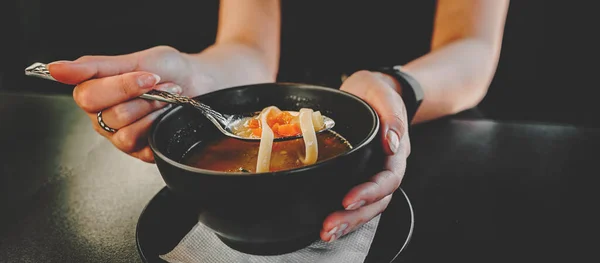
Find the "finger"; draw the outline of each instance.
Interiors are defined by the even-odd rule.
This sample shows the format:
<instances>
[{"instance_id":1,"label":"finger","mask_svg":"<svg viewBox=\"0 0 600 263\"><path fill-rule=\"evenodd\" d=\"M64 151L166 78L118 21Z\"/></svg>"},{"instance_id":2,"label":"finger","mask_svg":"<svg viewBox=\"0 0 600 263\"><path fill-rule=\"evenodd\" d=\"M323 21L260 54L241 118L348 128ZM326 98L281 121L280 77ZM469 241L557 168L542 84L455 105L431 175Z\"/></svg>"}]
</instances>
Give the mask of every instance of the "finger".
<instances>
[{"instance_id":1,"label":"finger","mask_svg":"<svg viewBox=\"0 0 600 263\"><path fill-rule=\"evenodd\" d=\"M154 155L150 147L148 145L141 150L133 153L130 155L145 162L149 163L153 163L155 162L154 157Z\"/></svg>"},{"instance_id":2,"label":"finger","mask_svg":"<svg viewBox=\"0 0 600 263\"><path fill-rule=\"evenodd\" d=\"M76 86L73 92L73 96L77 104L85 111L89 113L95 113L110 107L130 100L137 97L142 94L147 92L155 86L160 80L160 76L147 72L133 72L115 76L89 80Z\"/></svg>"},{"instance_id":3,"label":"finger","mask_svg":"<svg viewBox=\"0 0 600 263\"><path fill-rule=\"evenodd\" d=\"M381 120L381 136L383 140L384 149L389 156L395 154L399 151L400 139L406 134L407 120L405 107L403 101L394 88L390 86L389 82L384 80L381 76L368 71L360 71L355 73L342 85L341 89L354 94L364 99L370 105L374 108ZM353 84L360 83L360 85Z\"/></svg>"},{"instance_id":4,"label":"finger","mask_svg":"<svg viewBox=\"0 0 600 263\"><path fill-rule=\"evenodd\" d=\"M49 63L47 67L51 75L58 81L67 84L71 84L75 85L87 80L94 78L99 78L118 75L127 72L135 71L138 66L139 58L138 53L115 56L84 56L74 61L60 61Z\"/></svg>"},{"instance_id":5,"label":"finger","mask_svg":"<svg viewBox=\"0 0 600 263\"><path fill-rule=\"evenodd\" d=\"M399 187L402 181L406 168L406 157L402 155L396 155L387 158L384 170L371 177L369 181L356 186L350 190L343 200L342 203L346 210L355 210L373 203L377 202L387 196L394 193Z\"/></svg>"},{"instance_id":6,"label":"finger","mask_svg":"<svg viewBox=\"0 0 600 263\"><path fill-rule=\"evenodd\" d=\"M323 241L332 242L353 231L383 212L387 207L391 199L392 195L389 195L384 198L372 204L356 210L346 211L337 211L329 215L324 221L320 236Z\"/></svg>"},{"instance_id":7,"label":"finger","mask_svg":"<svg viewBox=\"0 0 600 263\"><path fill-rule=\"evenodd\" d=\"M111 140L114 145L119 149L124 152L130 154L139 151L147 145L147 139L148 133L153 122L163 113L167 110L171 108L171 104L161 109L153 112L147 115L138 121L131 124L119 130L111 136Z\"/></svg>"},{"instance_id":8,"label":"finger","mask_svg":"<svg viewBox=\"0 0 600 263\"><path fill-rule=\"evenodd\" d=\"M102 111L103 122L110 127L116 129L120 129L138 120L154 111L165 107L168 103L157 101L141 99L136 99L129 101L113 106ZM156 89L176 94L181 94L182 90L178 85L171 83L164 84L156 85Z\"/></svg>"}]
</instances>

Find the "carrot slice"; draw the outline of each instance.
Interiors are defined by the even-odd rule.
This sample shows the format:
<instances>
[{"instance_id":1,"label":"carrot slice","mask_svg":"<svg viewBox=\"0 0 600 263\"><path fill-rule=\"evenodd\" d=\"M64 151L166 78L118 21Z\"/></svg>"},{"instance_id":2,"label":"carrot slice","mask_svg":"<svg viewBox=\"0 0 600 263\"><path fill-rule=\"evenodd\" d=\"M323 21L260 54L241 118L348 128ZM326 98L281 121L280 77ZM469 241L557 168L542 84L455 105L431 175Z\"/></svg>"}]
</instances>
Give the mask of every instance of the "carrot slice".
<instances>
[{"instance_id":1,"label":"carrot slice","mask_svg":"<svg viewBox=\"0 0 600 263\"><path fill-rule=\"evenodd\" d=\"M253 118L248 121L248 128L254 129L260 127L260 124L258 120Z\"/></svg>"},{"instance_id":2,"label":"carrot slice","mask_svg":"<svg viewBox=\"0 0 600 263\"><path fill-rule=\"evenodd\" d=\"M277 133L282 136L295 136L301 134L301 132L300 128L296 125L292 124L284 124L282 125L278 125L278 128Z\"/></svg>"},{"instance_id":3,"label":"carrot slice","mask_svg":"<svg viewBox=\"0 0 600 263\"><path fill-rule=\"evenodd\" d=\"M280 135L278 131L280 126L279 123L275 123L271 128L275 134L277 138Z\"/></svg>"},{"instance_id":4,"label":"carrot slice","mask_svg":"<svg viewBox=\"0 0 600 263\"><path fill-rule=\"evenodd\" d=\"M293 115L287 111L270 111L266 117L267 124L271 129L276 137L292 136L296 136L302 134L297 117ZM260 120L256 119L251 119L247 121L246 126L251 132L255 136L260 137L262 132Z\"/></svg>"},{"instance_id":5,"label":"carrot slice","mask_svg":"<svg viewBox=\"0 0 600 263\"><path fill-rule=\"evenodd\" d=\"M278 119L282 124L288 124L292 121L293 117L290 113L286 111L283 111L279 114Z\"/></svg>"},{"instance_id":6,"label":"carrot slice","mask_svg":"<svg viewBox=\"0 0 600 263\"><path fill-rule=\"evenodd\" d=\"M273 127L274 124L277 123L277 117L272 115L267 117L267 125L268 123L269 127Z\"/></svg>"},{"instance_id":7,"label":"carrot slice","mask_svg":"<svg viewBox=\"0 0 600 263\"><path fill-rule=\"evenodd\" d=\"M256 136L259 136L260 137L262 133L262 128L254 128L256 129L252 129L252 134Z\"/></svg>"}]
</instances>

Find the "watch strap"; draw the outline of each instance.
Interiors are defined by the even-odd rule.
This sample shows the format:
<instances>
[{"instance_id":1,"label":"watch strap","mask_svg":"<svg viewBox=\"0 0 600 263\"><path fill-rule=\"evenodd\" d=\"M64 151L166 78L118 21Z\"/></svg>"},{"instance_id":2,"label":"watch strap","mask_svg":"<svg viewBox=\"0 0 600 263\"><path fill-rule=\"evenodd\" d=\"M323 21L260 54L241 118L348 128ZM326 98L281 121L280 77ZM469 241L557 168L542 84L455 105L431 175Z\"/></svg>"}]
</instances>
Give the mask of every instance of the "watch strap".
<instances>
[{"instance_id":1,"label":"watch strap","mask_svg":"<svg viewBox=\"0 0 600 263\"><path fill-rule=\"evenodd\" d=\"M393 67L383 67L371 70L372 71L380 72L388 75L396 79L399 83L401 87L402 91L402 97L407 113L409 127L424 97L424 93L419 82L409 74L401 70L401 66L395 66Z\"/></svg>"}]
</instances>

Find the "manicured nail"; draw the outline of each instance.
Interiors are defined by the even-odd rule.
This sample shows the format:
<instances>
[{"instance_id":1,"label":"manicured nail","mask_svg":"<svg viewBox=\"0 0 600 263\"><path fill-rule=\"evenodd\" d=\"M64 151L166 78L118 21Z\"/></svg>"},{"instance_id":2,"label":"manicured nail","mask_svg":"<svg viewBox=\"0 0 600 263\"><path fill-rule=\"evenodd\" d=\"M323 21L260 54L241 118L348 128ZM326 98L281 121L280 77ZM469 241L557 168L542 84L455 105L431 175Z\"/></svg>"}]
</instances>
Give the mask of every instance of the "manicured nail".
<instances>
[{"instance_id":1,"label":"manicured nail","mask_svg":"<svg viewBox=\"0 0 600 263\"><path fill-rule=\"evenodd\" d=\"M361 207L365 204L365 201L363 200L361 200L357 202L351 204L346 207L346 210L353 210L357 209Z\"/></svg>"},{"instance_id":2,"label":"manicured nail","mask_svg":"<svg viewBox=\"0 0 600 263\"><path fill-rule=\"evenodd\" d=\"M335 227L328 232L329 235L334 235L339 232L343 232L348 226L348 224L346 223L344 223L340 225Z\"/></svg>"},{"instance_id":3,"label":"manicured nail","mask_svg":"<svg viewBox=\"0 0 600 263\"><path fill-rule=\"evenodd\" d=\"M337 240L338 239L345 235L345 233L348 228L348 224L344 224L340 225L340 226L338 230L333 236L335 236Z\"/></svg>"},{"instance_id":4,"label":"manicured nail","mask_svg":"<svg viewBox=\"0 0 600 263\"><path fill-rule=\"evenodd\" d=\"M339 227L337 226L335 227L328 232L328 235L332 235L336 233L337 233Z\"/></svg>"},{"instance_id":5,"label":"manicured nail","mask_svg":"<svg viewBox=\"0 0 600 263\"><path fill-rule=\"evenodd\" d=\"M338 231L341 232L342 232L348 228L348 224L346 223L342 223L344 224L341 224Z\"/></svg>"},{"instance_id":6,"label":"manicured nail","mask_svg":"<svg viewBox=\"0 0 600 263\"><path fill-rule=\"evenodd\" d=\"M359 221L355 223L355 225L351 228L346 229L346 231L344 231L343 235L346 235L350 233L351 232L355 231L363 226L365 222L364 220L359 220ZM341 236L340 234L339 236Z\"/></svg>"},{"instance_id":7,"label":"manicured nail","mask_svg":"<svg viewBox=\"0 0 600 263\"><path fill-rule=\"evenodd\" d=\"M57 65L72 63L73 62L69 61L63 60L65 61L57 61L46 64L46 69L50 71L52 70L51 67ZM52 80L56 80L50 75L45 78L48 78Z\"/></svg>"},{"instance_id":8,"label":"manicured nail","mask_svg":"<svg viewBox=\"0 0 600 263\"><path fill-rule=\"evenodd\" d=\"M398 151L399 143L399 137L397 133L392 130L389 130L387 133L387 138L389 146L391 150L394 154Z\"/></svg>"},{"instance_id":9,"label":"manicured nail","mask_svg":"<svg viewBox=\"0 0 600 263\"><path fill-rule=\"evenodd\" d=\"M341 238L344 236L344 231L339 231L333 236L336 236L336 239L340 239Z\"/></svg>"},{"instance_id":10,"label":"manicured nail","mask_svg":"<svg viewBox=\"0 0 600 263\"><path fill-rule=\"evenodd\" d=\"M335 241L337 238L335 234L333 236L332 234L328 242L330 243Z\"/></svg>"},{"instance_id":11,"label":"manicured nail","mask_svg":"<svg viewBox=\"0 0 600 263\"><path fill-rule=\"evenodd\" d=\"M344 232L348 227L348 223L344 223L340 225L335 227L328 232L328 233L330 236L330 238L328 242L332 242L336 240L342 236Z\"/></svg>"},{"instance_id":12,"label":"manicured nail","mask_svg":"<svg viewBox=\"0 0 600 263\"><path fill-rule=\"evenodd\" d=\"M53 65L64 64L72 63L72 61L65 60L61 60L59 61L55 61L47 64L47 66Z\"/></svg>"},{"instance_id":13,"label":"manicured nail","mask_svg":"<svg viewBox=\"0 0 600 263\"><path fill-rule=\"evenodd\" d=\"M176 85L168 85L170 86L161 87L160 90L165 91L171 93L177 94L181 94L182 92L182 88L180 86Z\"/></svg>"},{"instance_id":14,"label":"manicured nail","mask_svg":"<svg viewBox=\"0 0 600 263\"><path fill-rule=\"evenodd\" d=\"M172 108L173 106L173 104L169 104L167 105L161 110L166 111Z\"/></svg>"},{"instance_id":15,"label":"manicured nail","mask_svg":"<svg viewBox=\"0 0 600 263\"><path fill-rule=\"evenodd\" d=\"M144 74L140 76L137 78L138 84L141 88L147 88L152 87L157 84L160 80L160 78L158 75L152 74Z\"/></svg>"}]
</instances>

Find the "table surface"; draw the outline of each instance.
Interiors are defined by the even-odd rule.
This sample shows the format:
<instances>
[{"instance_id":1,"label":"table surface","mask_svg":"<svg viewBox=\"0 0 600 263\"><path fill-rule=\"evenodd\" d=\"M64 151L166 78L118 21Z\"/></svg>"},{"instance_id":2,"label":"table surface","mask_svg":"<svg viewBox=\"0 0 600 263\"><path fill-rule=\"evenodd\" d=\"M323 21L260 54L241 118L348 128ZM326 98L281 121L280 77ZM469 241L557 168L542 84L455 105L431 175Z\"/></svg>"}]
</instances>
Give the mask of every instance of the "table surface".
<instances>
[{"instance_id":1,"label":"table surface","mask_svg":"<svg viewBox=\"0 0 600 263\"><path fill-rule=\"evenodd\" d=\"M600 174L597 162L600 143L600 130L554 125L526 123L500 123L488 120L470 120L447 118L415 127L411 134L412 152L402 186L410 197L416 214L414 235L407 249L398 257L397 262L486 262L495 261L526 262L565 257L571 260L592 251L592 244L585 241L594 237L591 206L599 199L593 183ZM71 97L62 95L27 95L0 93L0 262L140 262L135 243L135 229L138 218L145 205L164 185L156 167L126 156L93 131L89 119L76 106Z\"/></svg>"}]
</instances>

